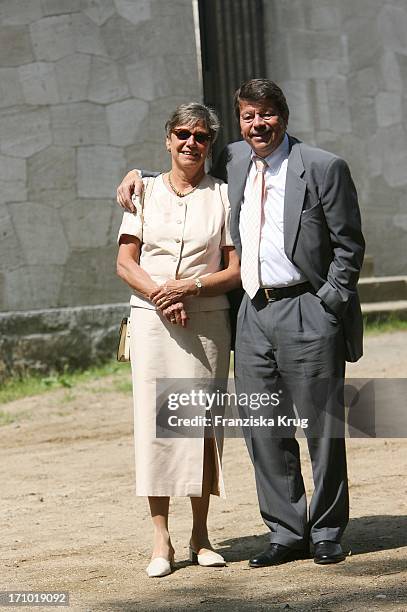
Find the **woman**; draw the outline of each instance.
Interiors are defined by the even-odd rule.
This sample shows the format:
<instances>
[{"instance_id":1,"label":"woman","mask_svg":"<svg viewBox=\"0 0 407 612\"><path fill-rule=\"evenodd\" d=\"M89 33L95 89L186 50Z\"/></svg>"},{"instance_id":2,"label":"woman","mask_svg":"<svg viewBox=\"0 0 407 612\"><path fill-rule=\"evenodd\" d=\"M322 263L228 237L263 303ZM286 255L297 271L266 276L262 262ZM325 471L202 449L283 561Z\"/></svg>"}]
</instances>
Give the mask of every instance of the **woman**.
<instances>
[{"instance_id":1,"label":"woman","mask_svg":"<svg viewBox=\"0 0 407 612\"><path fill-rule=\"evenodd\" d=\"M169 500L171 496L189 496L191 500L193 523L190 545L190 559L204 566L225 565L223 557L212 550L207 531L207 518L210 494L223 495L223 484L221 468L222 439L219 435L190 438L156 438L156 379L227 379L229 366L230 332L226 292L240 284L239 262L229 234L229 207L226 184L205 174L205 164L219 129L219 121L213 110L195 102L178 106L166 123L166 147L171 156L171 171L146 181L143 208L139 202L135 214L125 212L119 233L118 274L134 291L131 300L131 356L135 418L136 494L148 496L154 531L152 558L147 570L149 577L160 577L171 572L174 554L168 529Z\"/></svg>"}]
</instances>

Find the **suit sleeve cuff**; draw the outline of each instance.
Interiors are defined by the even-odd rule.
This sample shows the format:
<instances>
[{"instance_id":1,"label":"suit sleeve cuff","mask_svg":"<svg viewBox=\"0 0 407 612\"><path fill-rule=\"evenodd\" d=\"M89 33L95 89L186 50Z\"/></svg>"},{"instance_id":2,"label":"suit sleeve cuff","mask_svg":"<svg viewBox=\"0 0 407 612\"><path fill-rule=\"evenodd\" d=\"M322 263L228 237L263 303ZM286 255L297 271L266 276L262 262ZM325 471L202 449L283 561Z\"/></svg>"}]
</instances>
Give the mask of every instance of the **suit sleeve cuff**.
<instances>
[{"instance_id":1,"label":"suit sleeve cuff","mask_svg":"<svg viewBox=\"0 0 407 612\"><path fill-rule=\"evenodd\" d=\"M323 303L325 305L339 318L344 314L347 304L341 300L340 296L337 290L327 281L317 292L316 294Z\"/></svg>"}]
</instances>

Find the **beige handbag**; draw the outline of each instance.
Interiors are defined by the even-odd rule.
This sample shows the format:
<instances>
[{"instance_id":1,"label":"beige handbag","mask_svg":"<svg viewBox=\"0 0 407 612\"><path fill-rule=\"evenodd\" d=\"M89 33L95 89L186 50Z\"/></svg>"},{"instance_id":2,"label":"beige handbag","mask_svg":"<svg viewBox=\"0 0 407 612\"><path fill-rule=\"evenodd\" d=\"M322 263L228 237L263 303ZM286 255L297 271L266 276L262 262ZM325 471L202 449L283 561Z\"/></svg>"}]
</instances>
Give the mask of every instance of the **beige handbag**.
<instances>
[{"instance_id":1,"label":"beige handbag","mask_svg":"<svg viewBox=\"0 0 407 612\"><path fill-rule=\"evenodd\" d=\"M121 322L119 333L119 339L117 351L117 361L122 362L126 362L130 361L130 317L124 317ZM143 240L144 212L145 198L150 196L153 187L154 177L149 177L141 198L141 211L142 233L142 242Z\"/></svg>"},{"instance_id":2,"label":"beige handbag","mask_svg":"<svg viewBox=\"0 0 407 612\"><path fill-rule=\"evenodd\" d=\"M119 341L117 351L117 361L121 362L125 362L130 361L130 317L124 317L121 322L119 334Z\"/></svg>"}]
</instances>

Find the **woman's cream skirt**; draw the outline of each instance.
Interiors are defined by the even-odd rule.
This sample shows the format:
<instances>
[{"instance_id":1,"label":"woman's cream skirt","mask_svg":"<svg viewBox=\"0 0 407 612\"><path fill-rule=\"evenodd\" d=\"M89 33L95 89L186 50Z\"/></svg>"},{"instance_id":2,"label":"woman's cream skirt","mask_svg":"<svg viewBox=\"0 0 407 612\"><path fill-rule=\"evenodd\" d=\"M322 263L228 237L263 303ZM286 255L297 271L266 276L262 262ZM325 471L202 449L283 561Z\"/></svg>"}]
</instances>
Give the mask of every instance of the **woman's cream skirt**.
<instances>
[{"instance_id":1,"label":"woman's cream skirt","mask_svg":"<svg viewBox=\"0 0 407 612\"><path fill-rule=\"evenodd\" d=\"M186 328L169 323L155 310L131 307L131 338L130 347L133 385L136 474L136 494L143 496L202 496L202 487L204 446L203 427L198 437L156 437L156 381L169 379L169 387L178 379L228 379L230 348L230 327L228 310L221 310L190 313ZM223 440L222 430L215 427L213 431L215 444L215 466L211 494L225 496L221 467ZM201 406L201 416L207 416L205 406Z\"/></svg>"}]
</instances>

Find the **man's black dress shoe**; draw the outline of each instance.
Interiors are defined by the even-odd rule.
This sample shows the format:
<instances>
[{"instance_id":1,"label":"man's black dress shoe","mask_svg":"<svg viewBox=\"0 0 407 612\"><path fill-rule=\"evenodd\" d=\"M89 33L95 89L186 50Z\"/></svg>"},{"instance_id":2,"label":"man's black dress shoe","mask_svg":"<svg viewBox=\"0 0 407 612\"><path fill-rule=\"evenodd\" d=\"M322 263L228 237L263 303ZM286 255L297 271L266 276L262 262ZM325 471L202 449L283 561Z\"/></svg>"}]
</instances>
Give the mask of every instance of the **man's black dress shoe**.
<instances>
[{"instance_id":1,"label":"man's black dress shoe","mask_svg":"<svg viewBox=\"0 0 407 612\"><path fill-rule=\"evenodd\" d=\"M309 553L304 549L296 549L272 542L267 549L253 558L249 560L249 566L253 568L264 567L283 564L284 563L295 560L309 558Z\"/></svg>"},{"instance_id":2,"label":"man's black dress shoe","mask_svg":"<svg viewBox=\"0 0 407 612\"><path fill-rule=\"evenodd\" d=\"M345 560L346 556L342 549L340 543L329 541L322 541L314 544L314 562L318 564L327 564L338 563Z\"/></svg>"}]
</instances>

